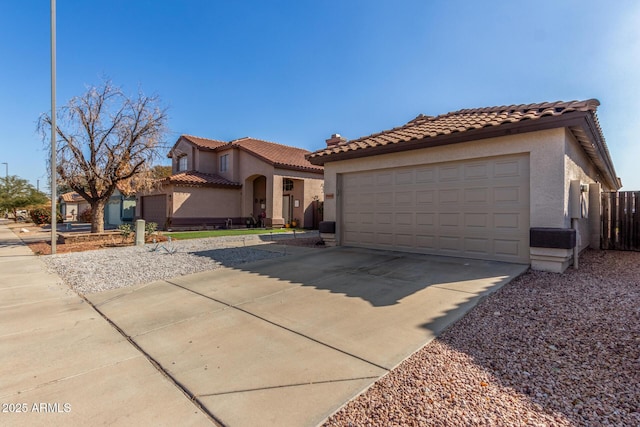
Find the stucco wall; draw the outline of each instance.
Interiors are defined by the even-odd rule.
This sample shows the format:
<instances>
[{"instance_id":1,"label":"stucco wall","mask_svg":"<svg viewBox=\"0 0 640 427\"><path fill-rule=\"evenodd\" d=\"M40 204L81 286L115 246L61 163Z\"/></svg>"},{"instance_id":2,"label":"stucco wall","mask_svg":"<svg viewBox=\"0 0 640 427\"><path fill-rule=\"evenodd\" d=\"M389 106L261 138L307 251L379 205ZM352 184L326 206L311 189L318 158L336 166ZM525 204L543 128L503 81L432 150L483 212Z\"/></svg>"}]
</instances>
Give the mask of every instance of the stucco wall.
<instances>
[{"instance_id":1,"label":"stucco wall","mask_svg":"<svg viewBox=\"0 0 640 427\"><path fill-rule=\"evenodd\" d=\"M203 173L215 174L217 169L217 158L216 153L212 152L203 151L199 151L198 162L196 170Z\"/></svg>"},{"instance_id":2,"label":"stucco wall","mask_svg":"<svg viewBox=\"0 0 640 427\"><path fill-rule=\"evenodd\" d=\"M570 226L570 218L567 211L569 180L580 177L593 183L594 170L571 135L562 128L534 132L437 147L327 163L325 167L325 191L324 218L328 221L336 221L337 205L340 196L337 190L338 175L342 173L387 168L426 164L511 154L528 153L530 161L530 227L552 227L565 228Z\"/></svg>"},{"instance_id":3,"label":"stucco wall","mask_svg":"<svg viewBox=\"0 0 640 427\"><path fill-rule=\"evenodd\" d=\"M592 184L596 182L598 175L597 170L584 151L581 147L579 143L567 129L565 135L565 173L566 177L565 182L565 210L566 214L565 223L566 228L572 227L570 203L570 184L571 180L578 180L582 184ZM581 251L590 245L590 237L589 218L576 219L578 247ZM581 196L588 210L589 197L588 193L583 193ZM590 212L591 216L597 213Z\"/></svg>"},{"instance_id":4,"label":"stucco wall","mask_svg":"<svg viewBox=\"0 0 640 427\"><path fill-rule=\"evenodd\" d=\"M240 208L241 202L241 194L239 190L233 189L209 188L198 188L194 187L184 188L176 187L172 195L173 213L172 217L179 218L206 218L229 217L237 217L244 216Z\"/></svg>"}]
</instances>

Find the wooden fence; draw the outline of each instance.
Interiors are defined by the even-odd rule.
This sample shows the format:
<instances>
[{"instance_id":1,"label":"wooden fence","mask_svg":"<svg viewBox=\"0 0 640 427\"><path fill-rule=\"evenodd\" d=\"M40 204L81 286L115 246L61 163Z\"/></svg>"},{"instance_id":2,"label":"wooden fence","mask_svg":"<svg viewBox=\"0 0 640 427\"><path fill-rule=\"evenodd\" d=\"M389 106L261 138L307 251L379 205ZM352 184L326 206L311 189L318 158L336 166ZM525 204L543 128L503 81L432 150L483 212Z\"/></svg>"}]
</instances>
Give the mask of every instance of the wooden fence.
<instances>
[{"instance_id":1,"label":"wooden fence","mask_svg":"<svg viewBox=\"0 0 640 427\"><path fill-rule=\"evenodd\" d=\"M609 192L602 193L602 228L601 245L602 249L634 251L640 251L640 192Z\"/></svg>"}]
</instances>

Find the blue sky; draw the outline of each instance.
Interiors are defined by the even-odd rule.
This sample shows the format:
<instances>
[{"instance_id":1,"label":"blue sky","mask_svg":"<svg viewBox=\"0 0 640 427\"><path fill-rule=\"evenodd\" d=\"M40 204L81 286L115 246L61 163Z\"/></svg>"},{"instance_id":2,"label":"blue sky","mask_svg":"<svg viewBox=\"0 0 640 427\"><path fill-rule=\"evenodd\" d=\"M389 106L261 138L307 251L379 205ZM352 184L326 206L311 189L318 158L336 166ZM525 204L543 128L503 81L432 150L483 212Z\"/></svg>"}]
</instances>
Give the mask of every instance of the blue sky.
<instances>
[{"instance_id":1,"label":"blue sky","mask_svg":"<svg viewBox=\"0 0 640 427\"><path fill-rule=\"evenodd\" d=\"M107 76L128 93L158 94L169 109L170 146L183 133L223 140L249 136L313 150L319 149L333 132L351 139L401 125L420 114L436 115L464 108L563 100L598 98L601 102L598 114L615 166L626 190L640 190L640 1L540 0L533 2L506 1L410 0L378 1L345 0L235 1L210 0L57 0L57 102L59 106ZM49 0L0 1L0 163L8 162L9 174L20 176L46 190L46 152L35 128L38 115L50 109Z\"/></svg>"}]
</instances>

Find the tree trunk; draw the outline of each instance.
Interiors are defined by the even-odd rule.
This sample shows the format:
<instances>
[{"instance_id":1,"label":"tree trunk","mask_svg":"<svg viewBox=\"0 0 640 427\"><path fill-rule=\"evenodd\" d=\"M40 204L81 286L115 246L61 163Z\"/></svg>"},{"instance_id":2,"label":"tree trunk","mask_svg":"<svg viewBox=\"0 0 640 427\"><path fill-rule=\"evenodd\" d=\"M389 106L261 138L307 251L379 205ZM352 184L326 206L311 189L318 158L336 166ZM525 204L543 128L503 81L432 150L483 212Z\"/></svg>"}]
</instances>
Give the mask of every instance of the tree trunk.
<instances>
[{"instance_id":1,"label":"tree trunk","mask_svg":"<svg viewBox=\"0 0 640 427\"><path fill-rule=\"evenodd\" d=\"M91 205L92 212L91 223L91 233L104 233L104 217L105 201L101 200L94 203L96 204Z\"/></svg>"}]
</instances>

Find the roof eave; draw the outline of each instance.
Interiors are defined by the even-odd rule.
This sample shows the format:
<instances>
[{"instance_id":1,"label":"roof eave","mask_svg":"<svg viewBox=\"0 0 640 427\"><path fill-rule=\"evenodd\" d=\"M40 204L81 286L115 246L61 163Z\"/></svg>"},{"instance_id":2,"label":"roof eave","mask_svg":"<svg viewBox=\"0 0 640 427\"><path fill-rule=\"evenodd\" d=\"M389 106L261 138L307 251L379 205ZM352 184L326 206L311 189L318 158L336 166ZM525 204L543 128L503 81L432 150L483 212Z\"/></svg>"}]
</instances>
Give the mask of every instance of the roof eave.
<instances>
[{"instance_id":1,"label":"roof eave","mask_svg":"<svg viewBox=\"0 0 640 427\"><path fill-rule=\"evenodd\" d=\"M272 164L275 168L287 170L292 170L324 175L324 170L310 167L292 165L277 163Z\"/></svg>"}]
</instances>

